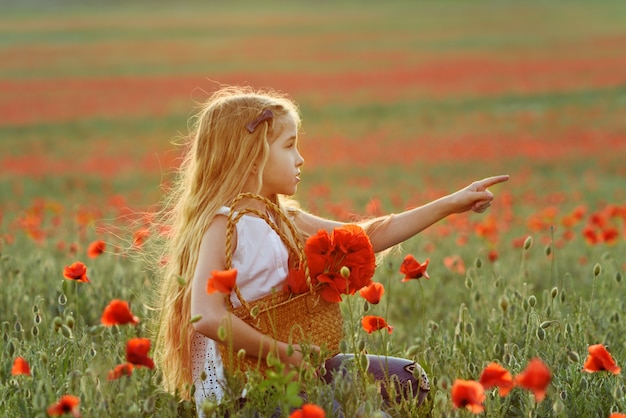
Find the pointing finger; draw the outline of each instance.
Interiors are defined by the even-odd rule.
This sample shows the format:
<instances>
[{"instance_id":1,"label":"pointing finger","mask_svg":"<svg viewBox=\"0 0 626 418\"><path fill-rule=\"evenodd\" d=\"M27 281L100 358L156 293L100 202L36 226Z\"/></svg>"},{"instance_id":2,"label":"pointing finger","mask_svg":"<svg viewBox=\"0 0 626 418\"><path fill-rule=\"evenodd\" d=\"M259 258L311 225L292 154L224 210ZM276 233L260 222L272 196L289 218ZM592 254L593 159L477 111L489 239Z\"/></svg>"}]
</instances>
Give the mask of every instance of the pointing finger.
<instances>
[{"instance_id":1,"label":"pointing finger","mask_svg":"<svg viewBox=\"0 0 626 418\"><path fill-rule=\"evenodd\" d=\"M479 187L482 189L486 189L486 188L496 184L504 182L508 180L510 176L508 175L498 175L500 176L495 176L486 178L478 182Z\"/></svg>"}]
</instances>

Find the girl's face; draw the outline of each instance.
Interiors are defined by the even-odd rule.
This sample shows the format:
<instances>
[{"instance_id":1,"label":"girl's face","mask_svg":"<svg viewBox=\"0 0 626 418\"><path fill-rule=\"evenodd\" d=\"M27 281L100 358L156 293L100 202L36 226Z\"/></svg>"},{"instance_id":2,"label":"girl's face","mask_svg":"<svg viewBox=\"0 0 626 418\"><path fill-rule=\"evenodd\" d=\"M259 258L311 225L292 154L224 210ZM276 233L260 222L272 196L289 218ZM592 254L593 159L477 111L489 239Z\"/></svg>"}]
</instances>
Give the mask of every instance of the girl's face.
<instances>
[{"instance_id":1,"label":"girl's face","mask_svg":"<svg viewBox=\"0 0 626 418\"><path fill-rule=\"evenodd\" d=\"M270 144L269 156L264 168L262 176L262 185L260 194L265 197L270 197L277 194L292 195L296 192L298 183L300 182L300 167L303 165L304 161L298 150L297 137L298 133L296 124L293 118L289 116L285 116L275 121L278 134L277 138Z\"/></svg>"}]
</instances>

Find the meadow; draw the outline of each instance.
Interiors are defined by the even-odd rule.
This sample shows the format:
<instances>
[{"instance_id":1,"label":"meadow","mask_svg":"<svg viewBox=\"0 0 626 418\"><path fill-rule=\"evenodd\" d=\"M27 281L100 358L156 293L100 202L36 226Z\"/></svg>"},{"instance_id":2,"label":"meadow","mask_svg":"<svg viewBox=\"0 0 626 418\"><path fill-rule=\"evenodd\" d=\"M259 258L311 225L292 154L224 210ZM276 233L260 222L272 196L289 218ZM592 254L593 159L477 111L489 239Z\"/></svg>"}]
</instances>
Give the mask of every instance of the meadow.
<instances>
[{"instance_id":1,"label":"meadow","mask_svg":"<svg viewBox=\"0 0 626 418\"><path fill-rule=\"evenodd\" d=\"M0 5L0 313L2 348L0 352L0 410L7 417L42 417L57 414L51 407L66 393L80 399L72 413L86 417L195 416L194 404L161 390L158 369L135 367L130 375L109 380L110 371L126 360L126 342L133 338L150 338L152 274L137 239L173 178L181 150L174 144L188 133L188 121L199 103L221 84L245 84L285 91L300 105L303 121L301 148L305 163L297 198L308 211L347 222L419 206L489 175L510 174L510 181L491 188L496 197L488 213L452 215L395 249L381 260L374 277L387 289L380 304L369 305L357 294L342 301L347 335L344 347L348 353L366 352L416 359L430 377L431 392L419 408L413 399L383 406L376 385L365 376L330 387L307 375L294 382L280 376L251 378L250 402L242 408L233 400L204 406L209 415L269 416L279 408L283 417L302 405L296 393L306 387L308 398L332 416L332 397L339 400L347 416L380 416L381 409L394 417L469 417L474 413L455 404L451 389L457 379L476 381L492 361L519 377L533 359L541 359L551 373L545 399L519 385L503 398L494 387L485 389L483 417L605 417L626 412L624 372L586 371L590 346L604 344L619 367L625 368L626 177L626 4L619 1L569 2L412 2L396 0L385 2L235 2L231 4L147 2L29 2ZM112 299L126 300L139 321L136 325L104 326L102 312ZM401 283L400 265L407 253L428 264L429 277ZM383 316L394 330L369 334L359 326L363 314ZM78 261L85 263L90 283L64 279L64 268ZM87 253L91 243L102 240L106 245L102 254ZM17 357L27 361L30 373L15 372Z\"/></svg>"}]
</instances>

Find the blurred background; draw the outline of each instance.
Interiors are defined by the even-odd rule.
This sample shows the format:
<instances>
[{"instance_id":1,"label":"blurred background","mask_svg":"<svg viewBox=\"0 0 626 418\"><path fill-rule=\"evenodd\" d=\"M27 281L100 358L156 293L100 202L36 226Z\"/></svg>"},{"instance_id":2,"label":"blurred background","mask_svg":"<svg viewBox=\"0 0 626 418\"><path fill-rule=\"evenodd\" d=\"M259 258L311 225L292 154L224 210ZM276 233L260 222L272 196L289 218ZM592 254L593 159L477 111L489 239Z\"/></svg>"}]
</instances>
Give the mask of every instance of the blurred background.
<instances>
[{"instance_id":1,"label":"blurred background","mask_svg":"<svg viewBox=\"0 0 626 418\"><path fill-rule=\"evenodd\" d=\"M593 182L624 180L622 157L626 147L626 5L623 1L581 2L444 1L424 2L394 0L382 2L331 1L133 2L37 1L1 2L0 10L0 183L4 197L17 191L31 197L53 190L68 200L75 189L121 193L137 205L158 200L160 184L175 165L179 151L171 143L185 134L196 105L221 84L244 84L283 91L299 102L303 115L302 149L306 160L304 181L300 192L306 205L330 215L334 206L320 207L316 194L362 213L374 187L385 207L395 209L423 201L425 188L434 196L482 176L513 170L519 185L538 182L538 189L564 190L583 185L593 194Z\"/></svg>"}]
</instances>

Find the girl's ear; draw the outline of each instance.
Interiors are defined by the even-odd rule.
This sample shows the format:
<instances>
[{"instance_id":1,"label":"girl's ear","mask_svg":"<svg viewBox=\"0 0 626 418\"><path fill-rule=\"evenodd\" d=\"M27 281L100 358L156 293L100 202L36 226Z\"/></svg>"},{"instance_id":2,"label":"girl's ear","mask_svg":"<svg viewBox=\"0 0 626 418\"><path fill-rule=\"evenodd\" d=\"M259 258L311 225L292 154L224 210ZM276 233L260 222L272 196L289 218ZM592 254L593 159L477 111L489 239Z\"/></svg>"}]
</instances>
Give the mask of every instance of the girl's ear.
<instances>
[{"instance_id":1,"label":"girl's ear","mask_svg":"<svg viewBox=\"0 0 626 418\"><path fill-rule=\"evenodd\" d=\"M256 163L255 164L254 163L251 171L251 174L257 174L258 170L258 167Z\"/></svg>"}]
</instances>

